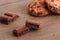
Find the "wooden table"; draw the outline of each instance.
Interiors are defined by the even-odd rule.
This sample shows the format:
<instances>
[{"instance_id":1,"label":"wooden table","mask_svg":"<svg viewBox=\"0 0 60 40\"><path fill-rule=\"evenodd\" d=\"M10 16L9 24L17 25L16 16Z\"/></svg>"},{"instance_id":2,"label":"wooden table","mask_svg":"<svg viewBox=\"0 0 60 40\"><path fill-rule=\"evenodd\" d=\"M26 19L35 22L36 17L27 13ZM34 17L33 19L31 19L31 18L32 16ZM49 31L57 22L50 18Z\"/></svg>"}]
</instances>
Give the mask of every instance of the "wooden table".
<instances>
[{"instance_id":1,"label":"wooden table","mask_svg":"<svg viewBox=\"0 0 60 40\"><path fill-rule=\"evenodd\" d=\"M28 4L29 4L33 1L31 0L0 0L0 16L4 14L6 12L12 12L18 14L19 14L20 17L16 20L8 25L0 24L0 40L60 40L60 15L51 15L44 17L35 17L28 15L28 11L27 13L28 8ZM40 29L38 31L34 32L30 32L20 37L14 37L12 33L13 29L15 29L17 27L22 27L25 23L26 20L32 20L38 22L40 25Z\"/></svg>"}]
</instances>

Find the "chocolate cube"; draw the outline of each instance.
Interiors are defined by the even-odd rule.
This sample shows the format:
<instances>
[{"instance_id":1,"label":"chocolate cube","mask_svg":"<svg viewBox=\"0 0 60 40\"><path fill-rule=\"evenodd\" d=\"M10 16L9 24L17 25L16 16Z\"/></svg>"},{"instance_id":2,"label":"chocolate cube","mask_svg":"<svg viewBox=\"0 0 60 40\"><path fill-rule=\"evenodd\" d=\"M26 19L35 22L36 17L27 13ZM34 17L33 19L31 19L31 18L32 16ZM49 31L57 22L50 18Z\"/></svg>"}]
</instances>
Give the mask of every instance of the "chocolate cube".
<instances>
[{"instance_id":1,"label":"chocolate cube","mask_svg":"<svg viewBox=\"0 0 60 40\"><path fill-rule=\"evenodd\" d=\"M26 21L26 27L27 27L32 31L38 30L39 28L39 24L34 22L28 21Z\"/></svg>"},{"instance_id":2,"label":"chocolate cube","mask_svg":"<svg viewBox=\"0 0 60 40\"><path fill-rule=\"evenodd\" d=\"M30 31L28 27L24 27L20 28L17 28L13 30L13 35L16 36L20 36Z\"/></svg>"},{"instance_id":3,"label":"chocolate cube","mask_svg":"<svg viewBox=\"0 0 60 40\"><path fill-rule=\"evenodd\" d=\"M18 14L6 13L3 15L11 17L13 21L20 16L16 15Z\"/></svg>"},{"instance_id":4,"label":"chocolate cube","mask_svg":"<svg viewBox=\"0 0 60 40\"><path fill-rule=\"evenodd\" d=\"M12 20L12 18L7 16L1 16L0 18L0 22L4 24L9 24Z\"/></svg>"}]
</instances>

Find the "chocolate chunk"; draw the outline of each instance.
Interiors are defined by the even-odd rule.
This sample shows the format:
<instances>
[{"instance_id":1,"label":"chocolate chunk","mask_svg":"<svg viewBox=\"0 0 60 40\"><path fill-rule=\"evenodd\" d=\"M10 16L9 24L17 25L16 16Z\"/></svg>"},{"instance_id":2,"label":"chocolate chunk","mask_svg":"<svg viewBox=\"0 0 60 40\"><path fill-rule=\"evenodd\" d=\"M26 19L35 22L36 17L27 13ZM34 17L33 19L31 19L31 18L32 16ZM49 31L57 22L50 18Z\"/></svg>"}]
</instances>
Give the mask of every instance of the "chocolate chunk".
<instances>
[{"instance_id":1,"label":"chocolate chunk","mask_svg":"<svg viewBox=\"0 0 60 40\"><path fill-rule=\"evenodd\" d=\"M54 0L51 0L51 2L54 2Z\"/></svg>"},{"instance_id":2,"label":"chocolate chunk","mask_svg":"<svg viewBox=\"0 0 60 40\"><path fill-rule=\"evenodd\" d=\"M19 28L19 27L13 30L13 35L18 37L19 36L24 35L26 33L31 31L35 31L39 29L39 25L36 23L28 21L27 20L25 26L21 27L23 28Z\"/></svg>"},{"instance_id":3,"label":"chocolate chunk","mask_svg":"<svg viewBox=\"0 0 60 40\"><path fill-rule=\"evenodd\" d=\"M13 35L16 36L21 36L26 33L30 31L28 27L23 27L21 28L17 28L13 30Z\"/></svg>"},{"instance_id":4,"label":"chocolate chunk","mask_svg":"<svg viewBox=\"0 0 60 40\"><path fill-rule=\"evenodd\" d=\"M42 15L42 12L38 12L37 16L38 14L38 16Z\"/></svg>"},{"instance_id":5,"label":"chocolate chunk","mask_svg":"<svg viewBox=\"0 0 60 40\"><path fill-rule=\"evenodd\" d=\"M37 6L37 8L40 8L40 6Z\"/></svg>"},{"instance_id":6,"label":"chocolate chunk","mask_svg":"<svg viewBox=\"0 0 60 40\"><path fill-rule=\"evenodd\" d=\"M9 24L12 20L12 18L7 16L1 16L0 18L0 22L4 24Z\"/></svg>"},{"instance_id":7,"label":"chocolate chunk","mask_svg":"<svg viewBox=\"0 0 60 40\"><path fill-rule=\"evenodd\" d=\"M2 15L0 18L0 22L4 24L8 24L13 21L20 16L17 16L19 15L9 13L5 13L3 17Z\"/></svg>"},{"instance_id":8,"label":"chocolate chunk","mask_svg":"<svg viewBox=\"0 0 60 40\"><path fill-rule=\"evenodd\" d=\"M19 17L17 14L7 13L3 14L6 16L12 17L13 21L14 20Z\"/></svg>"},{"instance_id":9,"label":"chocolate chunk","mask_svg":"<svg viewBox=\"0 0 60 40\"><path fill-rule=\"evenodd\" d=\"M38 30L39 28L39 24L38 24L34 22L26 21L26 27L30 27L28 28L32 31Z\"/></svg>"}]
</instances>

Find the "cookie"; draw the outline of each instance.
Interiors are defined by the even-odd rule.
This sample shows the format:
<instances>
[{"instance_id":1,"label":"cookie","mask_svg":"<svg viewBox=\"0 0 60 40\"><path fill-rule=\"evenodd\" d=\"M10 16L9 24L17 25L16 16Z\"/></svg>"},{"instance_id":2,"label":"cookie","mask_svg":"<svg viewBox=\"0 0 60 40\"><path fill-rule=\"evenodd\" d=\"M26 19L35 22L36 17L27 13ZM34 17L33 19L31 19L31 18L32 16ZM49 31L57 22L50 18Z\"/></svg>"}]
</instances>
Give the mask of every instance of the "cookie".
<instances>
[{"instance_id":1,"label":"cookie","mask_svg":"<svg viewBox=\"0 0 60 40\"><path fill-rule=\"evenodd\" d=\"M47 9L46 10L44 4L39 1L34 1L36 2L32 2L32 3L28 5L28 13L31 15L40 17L38 16L47 16L49 13Z\"/></svg>"},{"instance_id":2,"label":"cookie","mask_svg":"<svg viewBox=\"0 0 60 40\"><path fill-rule=\"evenodd\" d=\"M46 3L49 10L54 14L60 14L60 0L45 0Z\"/></svg>"}]
</instances>

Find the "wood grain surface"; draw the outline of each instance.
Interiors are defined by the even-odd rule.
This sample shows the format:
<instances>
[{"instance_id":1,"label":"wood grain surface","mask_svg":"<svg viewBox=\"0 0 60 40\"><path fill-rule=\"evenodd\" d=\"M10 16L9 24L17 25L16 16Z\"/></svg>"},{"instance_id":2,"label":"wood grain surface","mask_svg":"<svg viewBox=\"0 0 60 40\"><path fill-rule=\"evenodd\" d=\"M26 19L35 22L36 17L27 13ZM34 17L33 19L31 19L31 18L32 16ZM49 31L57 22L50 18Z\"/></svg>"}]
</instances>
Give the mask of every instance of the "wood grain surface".
<instances>
[{"instance_id":1,"label":"wood grain surface","mask_svg":"<svg viewBox=\"0 0 60 40\"><path fill-rule=\"evenodd\" d=\"M0 0L0 16L4 14L6 12L12 12L18 14L20 17L16 20L8 25L0 24L0 40L60 40L60 30L59 32L60 28L60 15L51 15L44 17L35 17L28 15L28 10L27 12L28 8L28 4L29 4L34 0ZM24 25L26 20L30 20L35 21L40 24L40 27L38 31L34 32L30 32L26 34L19 37L17 37L13 36L12 31L17 27L23 27L23 25Z\"/></svg>"}]
</instances>

